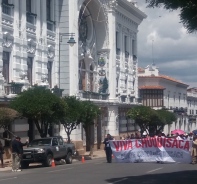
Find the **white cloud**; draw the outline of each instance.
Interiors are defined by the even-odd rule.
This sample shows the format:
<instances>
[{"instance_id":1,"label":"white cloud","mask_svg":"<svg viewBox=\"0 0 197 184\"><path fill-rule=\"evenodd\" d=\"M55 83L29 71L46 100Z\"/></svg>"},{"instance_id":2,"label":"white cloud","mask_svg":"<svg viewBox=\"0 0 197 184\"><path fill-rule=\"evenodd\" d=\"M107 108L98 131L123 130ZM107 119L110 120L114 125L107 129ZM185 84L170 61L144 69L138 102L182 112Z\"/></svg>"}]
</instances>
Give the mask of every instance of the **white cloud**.
<instances>
[{"instance_id":1,"label":"white cloud","mask_svg":"<svg viewBox=\"0 0 197 184\"><path fill-rule=\"evenodd\" d=\"M145 0L138 0L138 5L139 9L143 11L148 17L143 21L139 27L138 42L138 50L139 66L145 67L150 64L154 61L159 68L162 73L173 77L184 82L193 86L195 83L197 87L197 71L196 73L197 65L197 34L188 34L187 31L180 22L179 15L179 11L168 11L161 8L146 8ZM152 42L153 44L153 58L152 55Z\"/></svg>"}]
</instances>

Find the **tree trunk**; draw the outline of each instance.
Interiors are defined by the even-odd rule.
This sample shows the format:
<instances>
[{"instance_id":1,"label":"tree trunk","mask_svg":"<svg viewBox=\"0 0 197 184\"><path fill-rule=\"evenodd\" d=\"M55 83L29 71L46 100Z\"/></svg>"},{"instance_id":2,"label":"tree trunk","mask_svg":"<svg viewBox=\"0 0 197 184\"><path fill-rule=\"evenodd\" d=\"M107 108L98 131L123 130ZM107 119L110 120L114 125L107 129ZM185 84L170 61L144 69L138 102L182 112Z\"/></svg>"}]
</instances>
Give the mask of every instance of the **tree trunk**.
<instances>
[{"instance_id":1,"label":"tree trunk","mask_svg":"<svg viewBox=\"0 0 197 184\"><path fill-rule=\"evenodd\" d=\"M48 123L45 125L42 123L41 127L39 123L36 119L35 122L34 120L37 129L39 133L41 138L43 138L47 137L47 133L46 129L48 128Z\"/></svg>"},{"instance_id":2,"label":"tree trunk","mask_svg":"<svg viewBox=\"0 0 197 184\"><path fill-rule=\"evenodd\" d=\"M86 127L84 127L85 132L86 136L86 151L90 151L91 143L91 135L90 126Z\"/></svg>"},{"instance_id":3,"label":"tree trunk","mask_svg":"<svg viewBox=\"0 0 197 184\"><path fill-rule=\"evenodd\" d=\"M71 143L70 134L71 134L70 131L66 131L67 137L67 143Z\"/></svg>"}]
</instances>

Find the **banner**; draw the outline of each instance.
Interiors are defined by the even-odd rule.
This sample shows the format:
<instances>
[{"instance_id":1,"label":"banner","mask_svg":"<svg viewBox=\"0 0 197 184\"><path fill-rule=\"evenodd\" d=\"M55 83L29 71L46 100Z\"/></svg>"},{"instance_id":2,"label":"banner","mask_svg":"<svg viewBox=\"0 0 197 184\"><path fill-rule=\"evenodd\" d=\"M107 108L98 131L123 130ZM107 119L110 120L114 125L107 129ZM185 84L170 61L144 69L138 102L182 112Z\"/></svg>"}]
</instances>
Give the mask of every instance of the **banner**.
<instances>
[{"instance_id":1,"label":"banner","mask_svg":"<svg viewBox=\"0 0 197 184\"><path fill-rule=\"evenodd\" d=\"M190 149L192 145L192 141L180 140L168 138L164 138L158 137L157 138L137 139L127 140L123 141L125 140L110 141L110 145L112 149L113 154L117 162L129 162L133 163L138 162L155 162L159 161L166 162L174 162L187 163L191 163L191 156Z\"/></svg>"}]
</instances>

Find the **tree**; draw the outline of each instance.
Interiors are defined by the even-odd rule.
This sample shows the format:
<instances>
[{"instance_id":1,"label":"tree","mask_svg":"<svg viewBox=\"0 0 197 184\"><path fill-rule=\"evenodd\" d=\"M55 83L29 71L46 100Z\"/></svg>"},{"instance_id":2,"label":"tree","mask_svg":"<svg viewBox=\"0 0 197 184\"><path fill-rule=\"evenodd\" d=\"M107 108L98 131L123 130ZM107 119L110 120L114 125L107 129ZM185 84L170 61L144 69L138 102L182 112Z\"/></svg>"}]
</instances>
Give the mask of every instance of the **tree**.
<instances>
[{"instance_id":1,"label":"tree","mask_svg":"<svg viewBox=\"0 0 197 184\"><path fill-rule=\"evenodd\" d=\"M20 117L19 113L13 109L5 107L1 107L0 110L0 128L7 129L10 124L11 123L16 119Z\"/></svg>"},{"instance_id":2,"label":"tree","mask_svg":"<svg viewBox=\"0 0 197 184\"><path fill-rule=\"evenodd\" d=\"M85 131L86 137L86 150L89 151L93 152L93 142L91 140L91 128L93 124L94 126L94 121L96 117L100 114L100 110L99 107L92 102L90 101L81 101L81 102L82 107L80 115L79 120L82 124Z\"/></svg>"},{"instance_id":3,"label":"tree","mask_svg":"<svg viewBox=\"0 0 197 184\"><path fill-rule=\"evenodd\" d=\"M142 133L147 130L148 130L150 135L154 135L158 132L162 131L165 125L170 124L172 124L177 119L175 114L166 110L156 110L149 108L151 107L143 106L136 106L128 111L126 116L136 121L136 125L137 123L140 128Z\"/></svg>"},{"instance_id":4,"label":"tree","mask_svg":"<svg viewBox=\"0 0 197 184\"><path fill-rule=\"evenodd\" d=\"M165 110L161 109L163 110L157 110L157 112L160 118L161 122L160 127L158 127L157 131L159 131L163 130L164 126L167 125L171 124L177 120L177 118L175 114L169 111Z\"/></svg>"},{"instance_id":5,"label":"tree","mask_svg":"<svg viewBox=\"0 0 197 184\"><path fill-rule=\"evenodd\" d=\"M147 130L149 131L151 126L155 126L154 125L159 123L160 122L160 118L156 111L150 108L151 107L143 106L137 106L131 109L127 112L127 117L131 118L131 119L135 120L136 124L140 127L141 133L142 135L143 133L143 132Z\"/></svg>"},{"instance_id":6,"label":"tree","mask_svg":"<svg viewBox=\"0 0 197 184\"><path fill-rule=\"evenodd\" d=\"M65 131L67 135L68 140L69 144L71 140L70 139L71 132L75 129L76 129L77 125L81 124L80 123L79 119L81 111L81 103L79 99L78 99L74 96L67 96L63 98L63 100L67 105L66 113L63 115L62 116L61 123L64 127Z\"/></svg>"},{"instance_id":7,"label":"tree","mask_svg":"<svg viewBox=\"0 0 197 184\"><path fill-rule=\"evenodd\" d=\"M55 123L59 123L59 121L61 118L62 114L64 114L66 109L66 104L58 97L50 91L50 90L43 87L36 86L32 88L31 88L26 91L23 92L12 101L10 105L13 109L17 110L22 116L27 118L35 124L39 133L41 137L46 137L48 133L48 130L49 126Z\"/></svg>"},{"instance_id":8,"label":"tree","mask_svg":"<svg viewBox=\"0 0 197 184\"><path fill-rule=\"evenodd\" d=\"M0 130L2 127L5 131L9 131L12 135L13 133L8 130L8 126L16 119L20 117L20 114L16 111L13 109L5 107L1 107L0 110Z\"/></svg>"},{"instance_id":9,"label":"tree","mask_svg":"<svg viewBox=\"0 0 197 184\"><path fill-rule=\"evenodd\" d=\"M159 7L164 6L165 9L170 10L175 10L180 9L180 19L183 24L183 26L187 29L189 33L192 33L197 31L197 1L195 0L146 0L146 4L147 2L148 4L149 9L150 7L154 8L155 7Z\"/></svg>"}]
</instances>

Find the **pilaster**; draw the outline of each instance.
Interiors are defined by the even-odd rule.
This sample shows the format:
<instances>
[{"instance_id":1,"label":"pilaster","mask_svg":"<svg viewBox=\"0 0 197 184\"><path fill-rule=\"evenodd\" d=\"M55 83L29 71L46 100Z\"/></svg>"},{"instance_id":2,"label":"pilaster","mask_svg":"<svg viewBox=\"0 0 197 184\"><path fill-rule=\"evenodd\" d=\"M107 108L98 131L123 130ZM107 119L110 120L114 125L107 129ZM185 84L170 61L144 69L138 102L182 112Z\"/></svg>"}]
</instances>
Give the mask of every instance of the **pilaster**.
<instances>
[{"instance_id":1,"label":"pilaster","mask_svg":"<svg viewBox=\"0 0 197 184\"><path fill-rule=\"evenodd\" d=\"M77 40L79 36L78 35L78 15L79 17L78 5L77 1L69 0L69 33L75 33L75 34L74 38L77 43L73 46L74 47L69 46L69 58L70 72L69 77L70 75L70 90L69 94L71 95L75 95L78 94L78 88L79 90L78 83L79 83L78 78L78 40ZM68 39L71 37L69 36L67 39Z\"/></svg>"}]
</instances>

